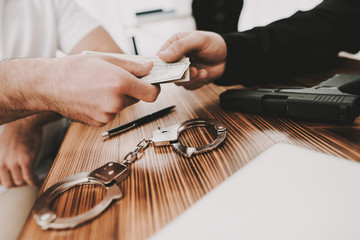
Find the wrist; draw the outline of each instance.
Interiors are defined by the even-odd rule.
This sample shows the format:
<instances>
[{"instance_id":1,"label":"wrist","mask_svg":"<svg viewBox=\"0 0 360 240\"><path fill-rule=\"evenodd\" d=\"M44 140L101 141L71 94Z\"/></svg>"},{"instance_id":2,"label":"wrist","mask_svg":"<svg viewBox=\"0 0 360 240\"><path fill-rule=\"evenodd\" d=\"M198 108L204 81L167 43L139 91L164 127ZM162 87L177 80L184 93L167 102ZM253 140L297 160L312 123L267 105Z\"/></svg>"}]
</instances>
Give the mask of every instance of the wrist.
<instances>
[{"instance_id":1,"label":"wrist","mask_svg":"<svg viewBox=\"0 0 360 240\"><path fill-rule=\"evenodd\" d=\"M26 117L12 122L5 125L6 127L11 128L31 130L35 130L36 131L41 130L45 125L58 120L63 117L59 114L52 112L42 112L44 113L34 114Z\"/></svg>"},{"instance_id":2,"label":"wrist","mask_svg":"<svg viewBox=\"0 0 360 240\"><path fill-rule=\"evenodd\" d=\"M51 83L52 78L55 78L55 74L52 76L52 67L53 59L38 58L36 59L30 59L26 66L28 67L27 72L29 73L27 78L25 78L25 82L24 89L27 99L27 106L31 111L36 113L40 112L51 111L51 92L52 88Z\"/></svg>"},{"instance_id":3,"label":"wrist","mask_svg":"<svg viewBox=\"0 0 360 240\"><path fill-rule=\"evenodd\" d=\"M34 120L30 118L33 116L31 116L11 122L6 124L4 130L4 136L9 135L9 136L13 136L18 135L22 133L30 134L30 132L38 132L42 130L43 125L37 123L39 122L35 121L32 121Z\"/></svg>"},{"instance_id":4,"label":"wrist","mask_svg":"<svg viewBox=\"0 0 360 240\"><path fill-rule=\"evenodd\" d=\"M23 112L25 116L41 111L45 111L48 109L42 100L44 97L42 87L45 83L44 72L46 72L45 61L42 59L16 59L14 60L4 61L0 63L0 70L3 74L3 84L5 84L6 91L1 97L2 106L5 106L6 110L17 112Z\"/></svg>"}]
</instances>

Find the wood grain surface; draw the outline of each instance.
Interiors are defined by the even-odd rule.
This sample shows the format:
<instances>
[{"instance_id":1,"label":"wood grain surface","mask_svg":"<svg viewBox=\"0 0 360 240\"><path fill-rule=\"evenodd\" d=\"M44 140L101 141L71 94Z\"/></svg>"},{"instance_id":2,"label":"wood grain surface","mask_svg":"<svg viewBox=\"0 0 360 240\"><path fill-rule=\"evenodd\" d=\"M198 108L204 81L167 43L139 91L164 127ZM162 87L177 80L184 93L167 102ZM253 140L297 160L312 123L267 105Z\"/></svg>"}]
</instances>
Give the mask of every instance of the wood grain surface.
<instances>
[{"instance_id":1,"label":"wood grain surface","mask_svg":"<svg viewBox=\"0 0 360 240\"><path fill-rule=\"evenodd\" d=\"M211 190L269 147L277 143L288 143L356 161L360 161L360 118L357 118L354 124L344 126L296 121L286 119L223 111L219 105L219 94L229 88L210 85L195 91L187 91L172 84L162 85L162 92L156 102L151 104L139 103L121 112L114 122L102 128L95 128L76 123L71 125L51 170L43 186L42 191L63 178L84 171L90 171L108 162L121 160L127 153L135 148L138 141L145 137L151 137L153 131L159 127L167 127L180 121L195 118L216 118L227 126L227 141L215 151L193 156L190 160L180 156L169 146L148 148L142 158L135 162L131 168L131 175L120 184L124 194L123 199L115 202L99 217L75 229L67 230L54 230L42 231L30 215L21 234L20 239L88 239L145 239L160 229ZM94 186L82 186L71 189L54 201L53 208L59 216L73 216L89 209L102 199L105 190ZM101 132L170 105L176 105L176 110L166 116L105 141L101 137ZM344 60L338 67L326 72L295 79L290 84L314 85L337 72L360 72L360 63ZM200 146L209 142L215 137L204 127L185 131L180 138L183 144ZM268 86L284 85L276 82Z\"/></svg>"}]
</instances>

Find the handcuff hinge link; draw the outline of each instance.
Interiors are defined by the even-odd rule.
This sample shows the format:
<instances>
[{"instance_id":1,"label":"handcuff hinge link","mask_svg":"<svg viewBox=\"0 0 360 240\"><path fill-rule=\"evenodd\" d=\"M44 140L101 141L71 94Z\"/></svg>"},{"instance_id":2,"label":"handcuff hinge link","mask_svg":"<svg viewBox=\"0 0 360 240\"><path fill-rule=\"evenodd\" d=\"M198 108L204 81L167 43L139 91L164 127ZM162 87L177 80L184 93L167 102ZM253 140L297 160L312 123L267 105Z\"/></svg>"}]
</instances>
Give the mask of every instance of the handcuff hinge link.
<instances>
[{"instance_id":1,"label":"handcuff hinge link","mask_svg":"<svg viewBox=\"0 0 360 240\"><path fill-rule=\"evenodd\" d=\"M145 138L138 142L136 149L135 150L128 153L124 158L123 164L125 164L128 166L130 165L138 159L140 159L143 155L145 149L149 146L152 141L151 138Z\"/></svg>"}]
</instances>

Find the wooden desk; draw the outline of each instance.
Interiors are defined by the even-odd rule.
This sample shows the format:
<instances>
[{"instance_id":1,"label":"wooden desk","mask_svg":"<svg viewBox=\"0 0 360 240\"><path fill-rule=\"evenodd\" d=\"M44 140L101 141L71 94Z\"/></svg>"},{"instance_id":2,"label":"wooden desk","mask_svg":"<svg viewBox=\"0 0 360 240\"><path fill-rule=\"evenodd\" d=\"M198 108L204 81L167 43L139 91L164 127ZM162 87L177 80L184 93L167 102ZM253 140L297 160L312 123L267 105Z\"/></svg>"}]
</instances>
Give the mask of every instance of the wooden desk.
<instances>
[{"instance_id":1,"label":"wooden desk","mask_svg":"<svg viewBox=\"0 0 360 240\"><path fill-rule=\"evenodd\" d=\"M59 180L79 172L92 170L110 161L117 161L125 156L129 151L134 149L138 141L145 137L149 137L155 129L172 125L183 120L195 118L215 118L223 122L227 127L228 136L226 142L219 148L211 152L194 156L190 160L180 156L170 147L149 147L142 158L133 164L131 176L120 185L125 195L123 199L112 204L105 213L94 220L72 230L58 230L42 231L30 215L19 239L145 239L158 230L259 154L275 143L289 143L353 160L360 161L360 117L353 125L345 126L300 122L271 117L262 117L254 115L226 112L220 109L218 95L228 88L210 85L196 91L188 91L171 84L163 86L159 99L153 104L139 103L123 111L114 122L103 128L94 128L76 123L71 125L56 159L43 187L44 190ZM102 198L103 190L89 186L82 186L68 191L53 203L59 216L72 216L88 209ZM172 104L176 104L176 111L162 118L132 130L110 140L103 142L100 134L105 130ZM360 72L360 63L346 61L337 68L324 74L295 79L295 84L315 85L337 72ZM203 128L190 131L198 136L191 138L186 132L181 139L186 143L193 145L200 145L212 138Z\"/></svg>"}]
</instances>

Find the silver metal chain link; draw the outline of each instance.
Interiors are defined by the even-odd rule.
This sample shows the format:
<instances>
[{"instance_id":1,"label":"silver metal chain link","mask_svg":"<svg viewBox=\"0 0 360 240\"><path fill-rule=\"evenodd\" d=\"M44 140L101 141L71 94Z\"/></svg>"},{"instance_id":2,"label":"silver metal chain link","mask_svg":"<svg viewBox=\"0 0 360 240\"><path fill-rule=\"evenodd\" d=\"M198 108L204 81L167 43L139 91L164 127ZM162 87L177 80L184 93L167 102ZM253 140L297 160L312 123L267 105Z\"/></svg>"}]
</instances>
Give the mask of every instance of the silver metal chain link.
<instances>
[{"instance_id":1,"label":"silver metal chain link","mask_svg":"<svg viewBox=\"0 0 360 240\"><path fill-rule=\"evenodd\" d=\"M138 143L136 149L128 153L124 158L123 164L127 165L128 166L138 159L139 159L143 156L144 152L145 149L150 145L152 141L151 138L144 138Z\"/></svg>"}]
</instances>

